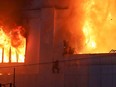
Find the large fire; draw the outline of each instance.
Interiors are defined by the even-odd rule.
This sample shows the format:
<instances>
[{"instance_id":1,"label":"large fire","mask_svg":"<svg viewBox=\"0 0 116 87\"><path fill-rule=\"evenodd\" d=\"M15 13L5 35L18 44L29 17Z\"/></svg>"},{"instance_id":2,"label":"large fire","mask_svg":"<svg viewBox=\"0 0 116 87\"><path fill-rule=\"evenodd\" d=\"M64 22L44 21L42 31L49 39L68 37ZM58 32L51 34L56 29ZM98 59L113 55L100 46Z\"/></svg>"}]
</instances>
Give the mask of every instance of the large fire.
<instances>
[{"instance_id":1,"label":"large fire","mask_svg":"<svg viewBox=\"0 0 116 87\"><path fill-rule=\"evenodd\" d=\"M84 35L85 39L84 38L83 48L80 53L106 53L110 52L110 50L114 49L115 51L116 47L115 42L116 36L115 31L116 33L116 26L115 21L116 23L116 16L115 18L116 13L115 9L116 7L115 2L116 4L116 0L85 0L84 4L83 5L84 15L85 13L84 17L84 21L82 31Z\"/></svg>"},{"instance_id":2,"label":"large fire","mask_svg":"<svg viewBox=\"0 0 116 87\"><path fill-rule=\"evenodd\" d=\"M23 63L25 60L25 55L26 43L26 39L23 34L24 30L24 28L20 26L16 26L16 27L12 29L8 29L11 31L4 31L7 30L6 27L2 26L0 26L0 63L7 63L11 62L12 63L18 62L22 63L21 62Z\"/></svg>"},{"instance_id":3,"label":"large fire","mask_svg":"<svg viewBox=\"0 0 116 87\"><path fill-rule=\"evenodd\" d=\"M66 11L66 13L64 13L65 17L63 21L63 19L60 21L59 19L59 25L61 22L60 28L58 24L58 29L57 38L60 40L63 36L63 39L68 41L70 47L74 48L75 50L75 54L93 53L107 53L111 52L112 49L114 53L115 51L116 53L116 47L115 43L116 37L115 31L116 33L116 16L115 18L116 12L115 10L116 6L116 0L70 0L70 3L69 10ZM61 31L60 29L61 27Z\"/></svg>"}]
</instances>

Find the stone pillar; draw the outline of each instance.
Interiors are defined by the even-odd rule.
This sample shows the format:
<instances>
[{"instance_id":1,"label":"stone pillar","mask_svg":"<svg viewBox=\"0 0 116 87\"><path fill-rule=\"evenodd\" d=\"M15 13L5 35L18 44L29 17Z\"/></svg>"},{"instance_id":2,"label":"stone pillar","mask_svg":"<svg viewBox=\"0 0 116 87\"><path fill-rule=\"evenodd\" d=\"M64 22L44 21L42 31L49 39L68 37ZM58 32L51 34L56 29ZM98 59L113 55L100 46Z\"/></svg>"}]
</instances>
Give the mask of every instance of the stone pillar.
<instances>
[{"instance_id":1,"label":"stone pillar","mask_svg":"<svg viewBox=\"0 0 116 87\"><path fill-rule=\"evenodd\" d=\"M40 48L40 10L35 10L37 11L33 10L29 10L31 11L27 11L26 15L27 13L27 19L28 25L27 29L28 27L27 32L28 30L27 41L27 46L26 49L27 47L26 52L26 63L28 64L29 63L33 64L34 63L39 63L39 56L40 50L39 52Z\"/></svg>"},{"instance_id":2,"label":"stone pillar","mask_svg":"<svg viewBox=\"0 0 116 87\"><path fill-rule=\"evenodd\" d=\"M39 80L39 86L42 87L46 87L50 86L48 87L54 87L52 86L53 84L53 77L52 68L52 64L54 52L54 33L55 25L54 21L55 23L55 17L54 19L55 15L55 9L53 8L42 8L41 11L40 19L41 23L40 29L41 27L40 34L40 58L39 63L40 61L39 70L39 78L38 76Z\"/></svg>"},{"instance_id":3,"label":"stone pillar","mask_svg":"<svg viewBox=\"0 0 116 87\"><path fill-rule=\"evenodd\" d=\"M53 56L54 52L53 53L54 43L54 34L55 22L54 24L55 20L55 17L54 19L55 15L55 9L53 8L42 8L41 11L41 20L40 18L41 23L40 38L41 38L40 41L40 62L51 62L53 60Z\"/></svg>"}]
</instances>

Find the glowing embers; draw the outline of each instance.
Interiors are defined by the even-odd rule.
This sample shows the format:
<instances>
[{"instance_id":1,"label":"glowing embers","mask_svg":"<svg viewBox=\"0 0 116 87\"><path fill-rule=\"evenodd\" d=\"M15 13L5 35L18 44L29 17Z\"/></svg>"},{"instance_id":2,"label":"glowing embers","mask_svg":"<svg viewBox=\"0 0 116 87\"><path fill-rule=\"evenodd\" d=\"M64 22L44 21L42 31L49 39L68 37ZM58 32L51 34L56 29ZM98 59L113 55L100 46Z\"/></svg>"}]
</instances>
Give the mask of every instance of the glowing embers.
<instances>
[{"instance_id":1,"label":"glowing embers","mask_svg":"<svg viewBox=\"0 0 116 87\"><path fill-rule=\"evenodd\" d=\"M17 26L19 27L15 27L14 29L10 29L12 30L8 32L4 32L5 28L4 27L0 27L0 63L10 63L8 62L14 63L18 63L16 62L20 63L18 62L23 63L25 60L25 55L26 43L26 39L23 34L24 34L24 28L20 26Z\"/></svg>"}]
</instances>

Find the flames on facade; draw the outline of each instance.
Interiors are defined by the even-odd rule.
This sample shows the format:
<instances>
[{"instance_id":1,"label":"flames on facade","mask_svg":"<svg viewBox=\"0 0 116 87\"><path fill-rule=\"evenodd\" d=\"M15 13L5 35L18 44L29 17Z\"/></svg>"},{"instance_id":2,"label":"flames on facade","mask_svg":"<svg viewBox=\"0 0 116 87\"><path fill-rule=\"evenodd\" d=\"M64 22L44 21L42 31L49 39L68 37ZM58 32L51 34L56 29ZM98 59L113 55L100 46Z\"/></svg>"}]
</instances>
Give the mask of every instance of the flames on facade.
<instances>
[{"instance_id":1,"label":"flames on facade","mask_svg":"<svg viewBox=\"0 0 116 87\"><path fill-rule=\"evenodd\" d=\"M115 51L116 47L116 42L115 44L116 37L116 33L115 35L116 29L116 16L115 18L116 12L115 10L116 6L116 0L85 0L84 5L83 3L84 19L83 24L82 31L84 35L84 39L82 51L81 49L80 53L106 53L110 52L110 50L114 49Z\"/></svg>"},{"instance_id":2,"label":"flames on facade","mask_svg":"<svg viewBox=\"0 0 116 87\"><path fill-rule=\"evenodd\" d=\"M24 34L24 28L20 26L14 26L16 27L12 29L8 29L4 26L0 26L0 63L10 63L8 62L15 63L19 63L17 62L23 63L25 60L25 55L26 43L26 39L23 34Z\"/></svg>"},{"instance_id":3,"label":"flames on facade","mask_svg":"<svg viewBox=\"0 0 116 87\"><path fill-rule=\"evenodd\" d=\"M69 46L75 49L75 54L95 53L108 53L112 50L116 51L116 47L115 43L116 37L115 31L116 33L116 16L115 18L116 12L115 10L116 6L116 0L71 0L70 3L69 10L66 11L66 13L64 13L65 16L64 20L62 19L58 22L61 23L60 27L58 26L59 27L58 30L57 38L59 39L63 37L63 39L68 41L69 42Z\"/></svg>"}]
</instances>

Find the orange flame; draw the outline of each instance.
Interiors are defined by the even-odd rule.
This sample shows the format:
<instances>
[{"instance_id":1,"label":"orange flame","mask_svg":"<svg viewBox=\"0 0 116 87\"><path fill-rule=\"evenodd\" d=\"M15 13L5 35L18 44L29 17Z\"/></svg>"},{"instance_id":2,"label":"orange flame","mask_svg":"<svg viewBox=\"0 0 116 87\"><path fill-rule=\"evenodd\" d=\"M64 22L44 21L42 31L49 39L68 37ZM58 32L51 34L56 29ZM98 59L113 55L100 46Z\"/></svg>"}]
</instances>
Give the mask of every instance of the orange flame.
<instances>
[{"instance_id":1,"label":"orange flame","mask_svg":"<svg viewBox=\"0 0 116 87\"><path fill-rule=\"evenodd\" d=\"M115 14L116 14L115 10L116 6L115 4L115 0L86 0L88 1L84 2L83 8L85 13L84 20L83 28L82 30L85 37L84 44L85 44L83 48L81 53L106 53L110 52L111 49L116 49L115 40L116 36L115 31L116 33L116 27L115 20L116 22Z\"/></svg>"},{"instance_id":2,"label":"orange flame","mask_svg":"<svg viewBox=\"0 0 116 87\"><path fill-rule=\"evenodd\" d=\"M26 44L26 39L22 34L22 30L24 29L20 26L17 27L11 31L9 32L11 33L4 33L6 32L2 31L6 29L4 27L0 27L0 63L1 63L4 62L2 63L15 62L24 62L25 58L25 54Z\"/></svg>"}]
</instances>

